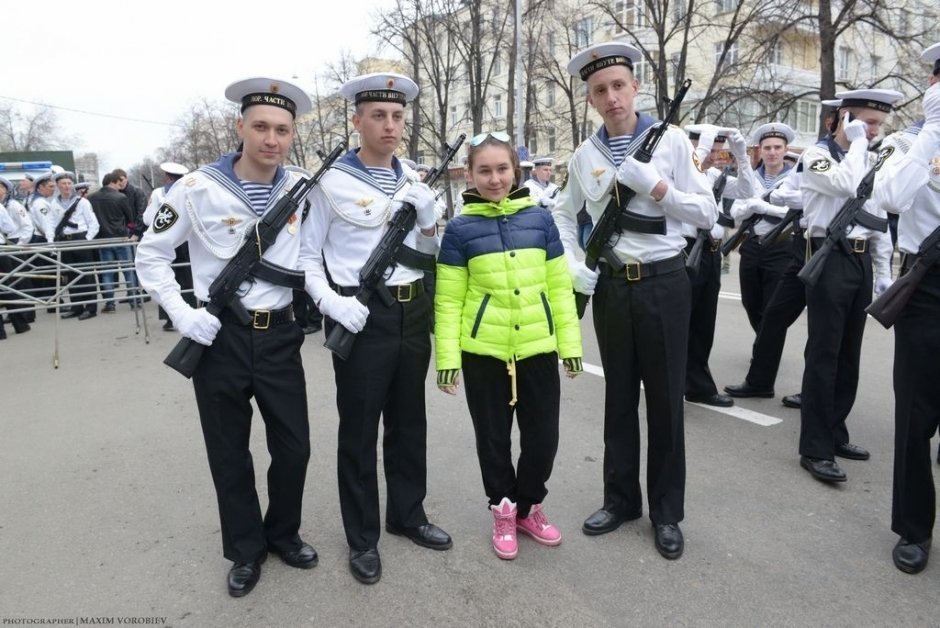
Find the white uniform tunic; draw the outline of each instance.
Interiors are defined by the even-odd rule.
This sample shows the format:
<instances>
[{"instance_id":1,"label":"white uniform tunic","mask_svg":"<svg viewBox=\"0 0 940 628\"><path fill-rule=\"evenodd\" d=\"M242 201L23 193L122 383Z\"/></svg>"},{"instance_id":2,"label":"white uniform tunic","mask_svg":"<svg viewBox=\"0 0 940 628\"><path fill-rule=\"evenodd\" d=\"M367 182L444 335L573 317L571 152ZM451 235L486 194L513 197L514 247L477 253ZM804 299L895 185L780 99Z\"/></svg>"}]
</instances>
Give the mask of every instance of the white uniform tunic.
<instances>
[{"instance_id":1,"label":"white uniform tunic","mask_svg":"<svg viewBox=\"0 0 940 628\"><path fill-rule=\"evenodd\" d=\"M558 186L550 181L544 184L532 177L524 183L531 193L531 197L536 205L544 207L549 207L554 201L557 196Z\"/></svg>"},{"instance_id":2,"label":"white uniform tunic","mask_svg":"<svg viewBox=\"0 0 940 628\"><path fill-rule=\"evenodd\" d=\"M359 272L385 233L387 223L402 204L401 200L412 181L419 180L417 174L393 158L393 169L398 179L393 197L389 197L360 161L356 151L350 151L335 163L308 197L311 205L308 217L303 226L304 250L301 260L301 267L305 271L307 290L317 303L332 289L327 280L326 267L336 286L353 287L359 285ZM435 255L439 249L440 240L438 235L427 237L416 226L405 238L404 244L420 252ZM408 284L423 278L424 271L398 264L386 278L386 285L392 286Z\"/></svg>"},{"instance_id":3,"label":"white uniform tunic","mask_svg":"<svg viewBox=\"0 0 940 628\"><path fill-rule=\"evenodd\" d=\"M62 230L62 235L71 235L84 232L86 241L94 239L100 228L99 223L91 205L87 199L74 195L66 199L57 194L52 199L49 212L45 214L44 233L48 243L54 242L56 228L68 209L77 201L77 206L68 221L77 226L73 227L66 224Z\"/></svg>"},{"instance_id":4,"label":"white uniform tunic","mask_svg":"<svg viewBox=\"0 0 940 628\"><path fill-rule=\"evenodd\" d=\"M764 198L769 191L781 188L785 182L796 169L788 165L769 183L764 177L764 170L762 165L757 171L751 170L749 174L752 178L753 194L754 200L740 200L734 203L731 209L732 216L738 225L755 213L750 206L752 202L760 206L760 214L782 219L791 207L772 204ZM755 235L762 237L772 230L775 225L765 220L759 220L754 225L753 231Z\"/></svg>"},{"instance_id":5,"label":"white uniform tunic","mask_svg":"<svg viewBox=\"0 0 940 628\"><path fill-rule=\"evenodd\" d=\"M875 156L869 153L861 142L853 142L840 163L836 161L827 143L824 139L808 149L801 155L802 171L801 187L804 207L804 216L807 228L806 238L825 236L827 227L846 201L856 195L858 187L868 170L875 162ZM863 239L869 241L869 248L874 268L874 275L878 278L890 278L891 273L890 262L893 246L889 233L881 233L855 224L845 236L850 239ZM870 200L865 204L865 211L886 219L886 212Z\"/></svg>"},{"instance_id":6,"label":"white uniform tunic","mask_svg":"<svg viewBox=\"0 0 940 628\"><path fill-rule=\"evenodd\" d=\"M34 228L32 220L24 206L16 200L8 196L4 205L7 211L13 226L13 231L7 236L10 240L20 245L24 245L29 243L34 232Z\"/></svg>"},{"instance_id":7,"label":"white uniform tunic","mask_svg":"<svg viewBox=\"0 0 940 628\"><path fill-rule=\"evenodd\" d=\"M143 214L142 219L145 225L149 227L163 202L170 186L165 186L154 188L151 194L148 205Z\"/></svg>"},{"instance_id":8,"label":"white uniform tunic","mask_svg":"<svg viewBox=\"0 0 940 628\"><path fill-rule=\"evenodd\" d=\"M192 268L194 293L201 301L209 301L208 287L239 249L246 237L254 238L254 226L259 219L233 170L234 160L241 154L233 153L186 176L172 187L138 246L136 266L141 285L165 308L172 318L183 307L189 307L182 298L171 264L176 257L175 248L188 241ZM247 310L276 310L292 303L292 290L259 279L243 282L239 292L241 302ZM296 270L301 244L300 229L301 205L271 247L264 252L264 259L288 269ZM299 175L288 173L279 167L276 173L271 195L265 211L269 211L291 188Z\"/></svg>"},{"instance_id":9,"label":"white uniform tunic","mask_svg":"<svg viewBox=\"0 0 940 628\"><path fill-rule=\"evenodd\" d=\"M736 199L745 199L750 197L754 194L753 187L756 180L752 178L753 172L749 164L743 163L738 166L738 177L728 175L721 198ZM705 171L709 185L714 189L715 182L721 177L722 171L714 166ZM711 228L710 235L712 240L720 241L723 237L725 228L716 222ZM683 223L682 228L682 236L689 238L697 238L697 227Z\"/></svg>"},{"instance_id":10,"label":"white uniform tunic","mask_svg":"<svg viewBox=\"0 0 940 628\"><path fill-rule=\"evenodd\" d=\"M928 164L914 159L908 154L909 147L920 137L921 124L890 135L882 142L882 147L895 147L893 151L876 175L876 183L873 194L873 202L882 209L900 214L898 226L898 244L901 252L916 254L921 243L940 223L940 151L936 151Z\"/></svg>"},{"instance_id":11,"label":"white uniform tunic","mask_svg":"<svg viewBox=\"0 0 940 628\"><path fill-rule=\"evenodd\" d=\"M638 233L624 230L616 239L613 251L621 261L646 263L671 258L681 253L687 244L682 232L682 224L687 223L695 228L711 229L717 219L718 210L707 178L696 166L693 160L693 148L685 133L676 127L669 127L653 154L652 163L669 186L665 197L658 202L646 194L637 194L627 208L632 212L652 217L665 217L666 235ZM606 129L603 125L597 133L579 146L568 165L568 181L556 198L556 204L552 212L567 253L579 250L577 215L583 204L596 224L607 205L614 187L618 166L605 142ZM643 141L641 135L656 121L641 113L628 155L633 153Z\"/></svg>"},{"instance_id":12,"label":"white uniform tunic","mask_svg":"<svg viewBox=\"0 0 940 628\"><path fill-rule=\"evenodd\" d=\"M29 201L29 211L34 227L34 233L44 238L46 237L46 227L47 217L51 211L51 197L47 198L37 194L33 194Z\"/></svg>"}]
</instances>

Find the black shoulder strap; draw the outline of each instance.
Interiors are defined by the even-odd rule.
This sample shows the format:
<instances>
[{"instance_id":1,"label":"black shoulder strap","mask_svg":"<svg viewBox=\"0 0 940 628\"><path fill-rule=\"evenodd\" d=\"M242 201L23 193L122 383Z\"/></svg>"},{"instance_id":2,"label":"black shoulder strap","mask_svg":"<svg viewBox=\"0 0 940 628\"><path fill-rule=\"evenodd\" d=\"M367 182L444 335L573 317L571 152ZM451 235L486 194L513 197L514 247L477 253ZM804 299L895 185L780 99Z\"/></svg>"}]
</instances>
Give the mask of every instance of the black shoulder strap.
<instances>
[{"instance_id":1,"label":"black shoulder strap","mask_svg":"<svg viewBox=\"0 0 940 628\"><path fill-rule=\"evenodd\" d=\"M82 199L80 197L68 208L55 228L55 235L58 236L62 235L64 229L68 224L72 216L76 210L79 203Z\"/></svg>"}]
</instances>

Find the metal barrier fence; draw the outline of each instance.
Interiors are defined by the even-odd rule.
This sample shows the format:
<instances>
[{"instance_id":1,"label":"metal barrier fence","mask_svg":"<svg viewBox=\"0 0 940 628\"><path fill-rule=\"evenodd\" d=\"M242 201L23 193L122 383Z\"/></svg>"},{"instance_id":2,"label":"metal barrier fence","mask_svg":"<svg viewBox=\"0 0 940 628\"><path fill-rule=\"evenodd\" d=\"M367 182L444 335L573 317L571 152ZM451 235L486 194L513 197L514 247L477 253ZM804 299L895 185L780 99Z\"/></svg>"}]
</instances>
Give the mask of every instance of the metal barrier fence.
<instances>
[{"instance_id":1,"label":"metal barrier fence","mask_svg":"<svg viewBox=\"0 0 940 628\"><path fill-rule=\"evenodd\" d=\"M145 294L137 283L134 268L134 249L137 243L123 238L41 243L23 246L8 244L0 246L0 268L8 269L0 272L0 315L55 309L53 367L59 367L59 314L67 308L78 305L116 303L142 303ZM150 342L148 319L143 307L134 307L136 336L142 333L146 344ZM113 275L111 298L106 298L102 290L107 288L101 278ZM93 261L76 262L71 252L87 252L79 256ZM188 266L188 262L174 266Z\"/></svg>"}]
</instances>

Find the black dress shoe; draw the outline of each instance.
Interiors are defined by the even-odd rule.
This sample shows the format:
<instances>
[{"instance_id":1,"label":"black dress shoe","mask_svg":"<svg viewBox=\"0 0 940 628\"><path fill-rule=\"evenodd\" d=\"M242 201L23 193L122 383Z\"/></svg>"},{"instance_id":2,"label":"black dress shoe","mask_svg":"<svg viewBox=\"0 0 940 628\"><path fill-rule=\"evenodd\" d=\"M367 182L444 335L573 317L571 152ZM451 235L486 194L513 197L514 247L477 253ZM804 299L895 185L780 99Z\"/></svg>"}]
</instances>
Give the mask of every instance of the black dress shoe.
<instances>
[{"instance_id":1,"label":"black dress shoe","mask_svg":"<svg viewBox=\"0 0 940 628\"><path fill-rule=\"evenodd\" d=\"M115 313L116 309L114 303L107 303L102 309L102 313Z\"/></svg>"},{"instance_id":2,"label":"black dress shoe","mask_svg":"<svg viewBox=\"0 0 940 628\"><path fill-rule=\"evenodd\" d=\"M78 316L78 320L82 321L85 320L96 317L98 313L91 311L84 311Z\"/></svg>"},{"instance_id":3,"label":"black dress shoe","mask_svg":"<svg viewBox=\"0 0 940 628\"><path fill-rule=\"evenodd\" d=\"M682 555L684 547L684 540L683 535L677 523L667 524L654 524L655 547L663 557L671 560L677 559Z\"/></svg>"},{"instance_id":4,"label":"black dress shoe","mask_svg":"<svg viewBox=\"0 0 940 628\"><path fill-rule=\"evenodd\" d=\"M366 550L350 550L349 565L352 575L360 582L364 584L372 584L378 582L381 576L381 561L377 549L373 548Z\"/></svg>"},{"instance_id":5,"label":"black dress shoe","mask_svg":"<svg viewBox=\"0 0 940 628\"><path fill-rule=\"evenodd\" d=\"M642 514L642 512L627 516L622 516L613 511L601 508L590 515L584 522L582 528L583 533L590 536L599 535L611 532L617 529L620 525L626 521L638 519Z\"/></svg>"},{"instance_id":6,"label":"black dress shoe","mask_svg":"<svg viewBox=\"0 0 940 628\"><path fill-rule=\"evenodd\" d=\"M233 597L241 597L246 595L253 589L260 579L261 569L261 564L265 561L266 555L259 560L248 562L236 562L229 572L227 579L228 592Z\"/></svg>"},{"instance_id":7,"label":"black dress shoe","mask_svg":"<svg viewBox=\"0 0 940 628\"><path fill-rule=\"evenodd\" d=\"M870 457L870 453L865 449L857 445L850 443L844 443L835 445L834 454L837 456L854 460L868 460Z\"/></svg>"},{"instance_id":8,"label":"black dress shoe","mask_svg":"<svg viewBox=\"0 0 940 628\"><path fill-rule=\"evenodd\" d=\"M788 395L784 396L781 401L783 405L789 408L799 409L802 405L802 393L795 393L797 394Z\"/></svg>"},{"instance_id":9,"label":"black dress shoe","mask_svg":"<svg viewBox=\"0 0 940 628\"><path fill-rule=\"evenodd\" d=\"M733 397L745 398L748 397L773 398L775 393L773 389L765 389L754 387L746 381L738 385L728 385L724 387L724 390Z\"/></svg>"},{"instance_id":10,"label":"black dress shoe","mask_svg":"<svg viewBox=\"0 0 940 628\"><path fill-rule=\"evenodd\" d=\"M318 565L318 555L314 548L308 544L302 542L300 548L296 550L287 552L281 552L274 548L269 548L270 550L279 555L282 560L287 564L292 567L304 569L309 569Z\"/></svg>"},{"instance_id":11,"label":"black dress shoe","mask_svg":"<svg viewBox=\"0 0 940 628\"><path fill-rule=\"evenodd\" d=\"M694 397L686 396L686 401L690 402L719 407L730 407L734 405L734 401L730 396L719 393L715 393L715 394L703 397Z\"/></svg>"},{"instance_id":12,"label":"black dress shoe","mask_svg":"<svg viewBox=\"0 0 940 628\"><path fill-rule=\"evenodd\" d=\"M906 573L912 574L916 574L924 570L927 564L931 542L931 538L921 543L912 543L901 537L893 550L892 555L895 566L900 570Z\"/></svg>"},{"instance_id":13,"label":"black dress shoe","mask_svg":"<svg viewBox=\"0 0 940 628\"><path fill-rule=\"evenodd\" d=\"M172 321L168 319L161 328L165 331L175 331L175 327L173 325Z\"/></svg>"},{"instance_id":14,"label":"black dress shoe","mask_svg":"<svg viewBox=\"0 0 940 628\"><path fill-rule=\"evenodd\" d=\"M800 460L801 466L817 479L824 482L842 482L846 481L846 475L835 461L833 461L802 456Z\"/></svg>"},{"instance_id":15,"label":"black dress shoe","mask_svg":"<svg viewBox=\"0 0 940 628\"><path fill-rule=\"evenodd\" d=\"M399 527L387 522L385 528L390 534L407 537L413 542L420 546L440 551L452 548L452 539L447 533L437 526L431 523L428 523L412 527Z\"/></svg>"},{"instance_id":16,"label":"black dress shoe","mask_svg":"<svg viewBox=\"0 0 940 628\"><path fill-rule=\"evenodd\" d=\"M59 317L62 319L68 319L78 317L85 312L69 310L64 313Z\"/></svg>"}]
</instances>

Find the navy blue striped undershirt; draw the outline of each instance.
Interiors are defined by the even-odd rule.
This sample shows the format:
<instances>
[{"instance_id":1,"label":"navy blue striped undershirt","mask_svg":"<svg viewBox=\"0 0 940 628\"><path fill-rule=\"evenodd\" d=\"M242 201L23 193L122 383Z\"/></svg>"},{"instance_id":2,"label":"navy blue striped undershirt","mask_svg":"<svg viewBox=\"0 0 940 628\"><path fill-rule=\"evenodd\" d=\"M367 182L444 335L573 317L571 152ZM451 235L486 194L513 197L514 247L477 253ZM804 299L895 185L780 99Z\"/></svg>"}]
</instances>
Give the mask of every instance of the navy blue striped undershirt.
<instances>
[{"instance_id":1,"label":"navy blue striped undershirt","mask_svg":"<svg viewBox=\"0 0 940 628\"><path fill-rule=\"evenodd\" d=\"M254 211L259 216L263 215L271 195L273 184L266 184L240 180L240 183L244 191L250 200Z\"/></svg>"},{"instance_id":2,"label":"navy blue striped undershirt","mask_svg":"<svg viewBox=\"0 0 940 628\"><path fill-rule=\"evenodd\" d=\"M366 166L368 171L380 186L383 191L390 197L394 195L397 184L397 178L395 172L391 168L375 167Z\"/></svg>"},{"instance_id":3,"label":"navy blue striped undershirt","mask_svg":"<svg viewBox=\"0 0 940 628\"><path fill-rule=\"evenodd\" d=\"M609 146L615 164L619 166L623 160L630 143L634 135L632 134L613 137L609 137Z\"/></svg>"}]
</instances>

